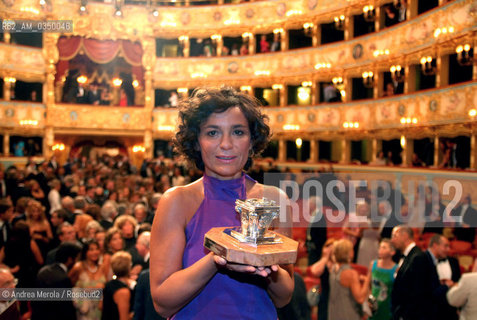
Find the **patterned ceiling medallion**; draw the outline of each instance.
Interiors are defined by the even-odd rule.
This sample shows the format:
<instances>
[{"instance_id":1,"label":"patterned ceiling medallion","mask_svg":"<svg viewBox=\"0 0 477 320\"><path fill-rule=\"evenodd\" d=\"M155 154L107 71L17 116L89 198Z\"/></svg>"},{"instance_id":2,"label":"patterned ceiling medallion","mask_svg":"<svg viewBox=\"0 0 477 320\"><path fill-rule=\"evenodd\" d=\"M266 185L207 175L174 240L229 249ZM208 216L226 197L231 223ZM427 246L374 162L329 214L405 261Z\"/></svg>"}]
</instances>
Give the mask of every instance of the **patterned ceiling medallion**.
<instances>
[{"instance_id":1,"label":"patterned ceiling medallion","mask_svg":"<svg viewBox=\"0 0 477 320\"><path fill-rule=\"evenodd\" d=\"M277 14L279 17L283 17L286 13L286 4L284 3L279 3L276 10Z\"/></svg>"},{"instance_id":2,"label":"patterned ceiling medallion","mask_svg":"<svg viewBox=\"0 0 477 320\"><path fill-rule=\"evenodd\" d=\"M238 71L239 67L239 65L235 62L230 62L227 67L228 72L231 73L236 73Z\"/></svg>"},{"instance_id":3,"label":"patterned ceiling medallion","mask_svg":"<svg viewBox=\"0 0 477 320\"><path fill-rule=\"evenodd\" d=\"M406 109L404 105L402 104L401 103L398 107L398 112L399 116L404 116L405 114Z\"/></svg>"},{"instance_id":4,"label":"patterned ceiling medallion","mask_svg":"<svg viewBox=\"0 0 477 320\"><path fill-rule=\"evenodd\" d=\"M429 109L431 112L435 112L437 110L438 106L438 102L435 100L431 100L429 104Z\"/></svg>"},{"instance_id":5,"label":"patterned ceiling medallion","mask_svg":"<svg viewBox=\"0 0 477 320\"><path fill-rule=\"evenodd\" d=\"M307 117L309 122L315 122L316 118L315 114L310 112L311 113L308 113Z\"/></svg>"},{"instance_id":6,"label":"patterned ceiling medallion","mask_svg":"<svg viewBox=\"0 0 477 320\"><path fill-rule=\"evenodd\" d=\"M357 44L353 47L352 51L352 55L355 60L360 59L362 57L363 53L363 46L361 44Z\"/></svg>"},{"instance_id":7,"label":"patterned ceiling medallion","mask_svg":"<svg viewBox=\"0 0 477 320\"><path fill-rule=\"evenodd\" d=\"M318 1L319 0L308 0L308 8L309 10L313 10L317 7Z\"/></svg>"},{"instance_id":8,"label":"patterned ceiling medallion","mask_svg":"<svg viewBox=\"0 0 477 320\"><path fill-rule=\"evenodd\" d=\"M5 110L5 113L6 117L13 117L15 113L14 109L10 108L9 108Z\"/></svg>"},{"instance_id":9,"label":"patterned ceiling medallion","mask_svg":"<svg viewBox=\"0 0 477 320\"><path fill-rule=\"evenodd\" d=\"M216 11L215 13L214 11L213 17L214 21L221 21L222 17L222 13L220 11Z\"/></svg>"},{"instance_id":10,"label":"patterned ceiling medallion","mask_svg":"<svg viewBox=\"0 0 477 320\"><path fill-rule=\"evenodd\" d=\"M183 12L181 16L181 23L184 25L188 25L190 23L191 19L190 14L187 12Z\"/></svg>"},{"instance_id":11,"label":"patterned ceiling medallion","mask_svg":"<svg viewBox=\"0 0 477 320\"><path fill-rule=\"evenodd\" d=\"M254 10L252 8L248 8L250 9L247 9L245 14L246 18L250 19L251 18L254 16Z\"/></svg>"},{"instance_id":12,"label":"patterned ceiling medallion","mask_svg":"<svg viewBox=\"0 0 477 320\"><path fill-rule=\"evenodd\" d=\"M69 115L71 120L73 121L77 121L78 119L78 115L76 111L71 111Z\"/></svg>"}]
</instances>

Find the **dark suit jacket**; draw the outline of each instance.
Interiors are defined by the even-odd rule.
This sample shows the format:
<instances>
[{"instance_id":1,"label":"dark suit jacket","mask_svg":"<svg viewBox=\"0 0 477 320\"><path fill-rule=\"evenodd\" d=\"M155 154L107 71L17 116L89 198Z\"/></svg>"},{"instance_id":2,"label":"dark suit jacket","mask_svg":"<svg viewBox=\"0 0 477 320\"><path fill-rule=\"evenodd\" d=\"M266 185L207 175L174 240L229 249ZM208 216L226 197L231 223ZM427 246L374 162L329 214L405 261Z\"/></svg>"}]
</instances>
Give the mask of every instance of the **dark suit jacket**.
<instances>
[{"instance_id":1,"label":"dark suit jacket","mask_svg":"<svg viewBox=\"0 0 477 320\"><path fill-rule=\"evenodd\" d=\"M440 318L438 319L452 320L456 320L459 318L457 312L457 308L450 306L446 298L446 302L440 305L439 304L439 309L438 313ZM461 276L461 273L459 263L457 259L449 256L448 260L451 268L452 273L451 280L456 283L458 282Z\"/></svg>"},{"instance_id":2,"label":"dark suit jacket","mask_svg":"<svg viewBox=\"0 0 477 320\"><path fill-rule=\"evenodd\" d=\"M477 211L471 206L469 206L462 215L462 222L471 226L467 228L464 228L459 224L455 226L454 230L454 234L458 240L465 241L472 243L475 238L477 222ZM460 216L461 211L462 209L462 205L460 205L453 210L452 211L452 216Z\"/></svg>"},{"instance_id":3,"label":"dark suit jacket","mask_svg":"<svg viewBox=\"0 0 477 320\"><path fill-rule=\"evenodd\" d=\"M428 320L445 319L440 317L439 310L439 306L447 305L446 295L448 287L441 284L438 276L436 267L428 251L422 252L419 248L414 247L406 258L397 275L394 284L392 295L392 307L394 319L415 320Z\"/></svg>"},{"instance_id":4,"label":"dark suit jacket","mask_svg":"<svg viewBox=\"0 0 477 320\"><path fill-rule=\"evenodd\" d=\"M32 301L32 320L76 320L76 311L73 305L72 301ZM66 273L57 262L43 267L38 273L37 278L37 288L72 288L71 282Z\"/></svg>"},{"instance_id":5,"label":"dark suit jacket","mask_svg":"<svg viewBox=\"0 0 477 320\"><path fill-rule=\"evenodd\" d=\"M401 317L405 320L412 319L422 319L417 316L423 312L419 297L422 296L422 291L418 273L422 267L422 259L417 259L415 258L423 255L422 251L416 246L415 246L404 259L402 264L397 273L393 288L391 300L392 306L393 319L399 320Z\"/></svg>"},{"instance_id":6,"label":"dark suit jacket","mask_svg":"<svg viewBox=\"0 0 477 320\"><path fill-rule=\"evenodd\" d=\"M164 319L155 311L152 300L150 289L150 275L149 270L144 270L146 271L141 272L138 278L137 283L135 288L134 305L134 320L162 320Z\"/></svg>"},{"instance_id":7,"label":"dark suit jacket","mask_svg":"<svg viewBox=\"0 0 477 320\"><path fill-rule=\"evenodd\" d=\"M132 247L127 250L130 254L131 254L133 266L136 265L141 265L143 270L149 269L149 260L145 261L144 260L144 259L138 252L135 246Z\"/></svg>"}]
</instances>

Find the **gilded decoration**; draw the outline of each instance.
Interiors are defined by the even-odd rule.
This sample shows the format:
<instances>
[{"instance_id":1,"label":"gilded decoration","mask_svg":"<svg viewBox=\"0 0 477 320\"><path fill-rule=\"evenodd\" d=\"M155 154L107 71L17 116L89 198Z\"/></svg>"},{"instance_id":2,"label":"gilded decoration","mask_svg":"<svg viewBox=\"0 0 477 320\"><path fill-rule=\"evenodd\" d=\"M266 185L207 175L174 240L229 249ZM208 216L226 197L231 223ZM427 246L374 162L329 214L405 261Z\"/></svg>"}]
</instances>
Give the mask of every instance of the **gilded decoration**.
<instances>
[{"instance_id":1,"label":"gilded decoration","mask_svg":"<svg viewBox=\"0 0 477 320\"><path fill-rule=\"evenodd\" d=\"M41 129L45 127L45 118L46 106L42 104L23 102L12 102L0 101L0 127L7 128L14 128L27 130L36 129Z\"/></svg>"},{"instance_id":2,"label":"gilded decoration","mask_svg":"<svg viewBox=\"0 0 477 320\"><path fill-rule=\"evenodd\" d=\"M42 49L23 47L0 43L0 72L5 76L12 76L20 80L37 81L43 81L46 70L45 60L43 56Z\"/></svg>"},{"instance_id":3,"label":"gilded decoration","mask_svg":"<svg viewBox=\"0 0 477 320\"><path fill-rule=\"evenodd\" d=\"M125 134L124 130L131 132L138 131L143 132L148 123L150 116L144 108L122 107L110 107L58 104L48 108L47 122L55 129L82 129L114 131L118 130Z\"/></svg>"},{"instance_id":4,"label":"gilded decoration","mask_svg":"<svg viewBox=\"0 0 477 320\"><path fill-rule=\"evenodd\" d=\"M163 88L194 87L204 84L204 77L211 85L226 82L234 82L252 85L274 84L279 79L292 78L306 74L311 75L316 79L329 79L331 74L346 72L351 75L360 77L365 65L373 64L376 68L388 71L390 66L390 61L408 61L417 65L425 50L432 52L438 47L442 54L455 52L455 40L436 39L433 35L435 29L452 23L454 30L452 38L456 39L467 36L469 29L475 29L476 19L471 12L471 1L462 0L452 2L447 6L434 10L417 18L400 24L399 28L395 27L352 40L313 48L299 49L288 52L281 52L239 57L199 58L157 58L154 70L155 86ZM315 71L314 66L318 63L331 63L331 68L325 71ZM270 72L270 76L262 77L254 75L256 70L266 70ZM374 51L389 49L389 55L374 57ZM192 74L203 74L203 78L192 78ZM416 50L418 46L422 51Z\"/></svg>"},{"instance_id":5,"label":"gilded decoration","mask_svg":"<svg viewBox=\"0 0 477 320\"><path fill-rule=\"evenodd\" d=\"M284 2L274 1L261 1L222 6L207 6L185 7L159 7L159 16L151 18L151 9L145 6L122 5L122 17L114 17L115 5L96 2L88 2L86 15L80 15L78 2L64 0L46 1L47 5L42 7L37 1L29 0L1 0L0 9L10 19L32 19L32 10L39 21L46 18L54 20L74 19L74 34L101 39L127 39L134 41L148 35L170 38L178 37L183 34L195 37L208 37L219 30L230 36L239 36L246 31L251 32L260 31L267 27L272 31L274 27L299 26L306 22L314 21L331 22L335 16L345 13L347 15L362 13L362 7L366 2L362 0L339 1L331 0L292 0ZM417 30L415 34L408 30L409 39L423 39L423 36L433 31L433 23L472 24L473 18L468 14L476 10L472 0L456 1L442 8L453 13L432 22L426 22ZM390 0L373 0L374 7L390 2ZM469 8L456 4L466 2ZM29 7L29 11L21 10Z\"/></svg>"},{"instance_id":6,"label":"gilded decoration","mask_svg":"<svg viewBox=\"0 0 477 320\"><path fill-rule=\"evenodd\" d=\"M476 105L477 95L477 81L466 84L449 88L432 90L400 97L392 97L358 103L329 104L307 107L264 107L264 111L269 117L270 123L273 133L292 137L301 134L316 134L317 138L328 139L352 132L354 136L367 137L374 137L373 131L379 129L378 137L397 138L404 134L409 136L420 137L433 135L431 125L447 125L441 132L444 136L465 133L469 133L471 121L468 116L468 106ZM156 108L153 112L153 130L156 135L172 135L165 132L174 130L176 123L177 111L173 109ZM431 100L453 110L447 112L436 120L435 113L429 112L428 107ZM401 117L416 117L418 122L416 125L401 125ZM343 122L359 122L359 129L352 131L343 129ZM404 112L400 114L400 105L406 105Z\"/></svg>"}]
</instances>

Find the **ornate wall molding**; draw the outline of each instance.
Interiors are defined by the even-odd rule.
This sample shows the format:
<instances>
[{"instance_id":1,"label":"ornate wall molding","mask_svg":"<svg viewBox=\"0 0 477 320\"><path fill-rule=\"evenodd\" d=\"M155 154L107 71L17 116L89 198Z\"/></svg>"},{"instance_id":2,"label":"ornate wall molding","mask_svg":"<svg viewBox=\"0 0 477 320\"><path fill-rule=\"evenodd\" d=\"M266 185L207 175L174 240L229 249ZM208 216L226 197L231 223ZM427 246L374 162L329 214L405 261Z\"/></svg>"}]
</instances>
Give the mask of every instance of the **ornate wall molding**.
<instances>
[{"instance_id":1,"label":"ornate wall molding","mask_svg":"<svg viewBox=\"0 0 477 320\"><path fill-rule=\"evenodd\" d=\"M392 28L388 28L380 32L350 40L317 47L281 52L248 56L208 58L157 58L154 70L154 87L168 88L187 87L192 88L201 85L218 85L225 82L229 84L238 86L243 84L265 86L285 80L289 83L300 83L308 77L315 80L322 79L329 81L333 75L346 72L351 76L361 77L361 73L371 68L386 70L394 63L399 62L403 65L405 60L409 63L419 64L419 60L423 54L435 55L439 49L440 54L453 53L458 43L476 38L471 31L477 29L477 3L465 1L455 1L446 6ZM455 31L452 36L435 38L433 34L435 29L444 26L453 26ZM331 63L331 69L316 71L313 66L318 63ZM374 51L389 49L389 55L374 57ZM257 70L269 70L270 76L255 76ZM358 59L354 58L353 53L359 45L363 51Z\"/></svg>"},{"instance_id":2,"label":"ornate wall molding","mask_svg":"<svg viewBox=\"0 0 477 320\"><path fill-rule=\"evenodd\" d=\"M45 79L46 66L43 54L42 49L38 48L33 48L15 45L0 43L0 76L4 77L9 76L17 78L18 80L43 82Z\"/></svg>"},{"instance_id":3,"label":"ornate wall molding","mask_svg":"<svg viewBox=\"0 0 477 320\"><path fill-rule=\"evenodd\" d=\"M75 133L96 133L100 134L102 131L108 134L119 135L142 135L150 118L150 114L144 108L124 107L113 107L91 106L64 104L57 104L48 108L47 120L48 124L52 126L55 132L60 131L64 133L68 132Z\"/></svg>"},{"instance_id":4,"label":"ornate wall molding","mask_svg":"<svg viewBox=\"0 0 477 320\"><path fill-rule=\"evenodd\" d=\"M380 99L348 103L331 104L303 107L267 107L263 110L269 117L271 128L276 138L292 139L299 136L303 138L325 140L348 138L356 140L369 138L388 139L398 138L402 135L416 139L425 137L468 135L477 133L477 120L469 117L468 110L477 104L477 81L455 86ZM145 108L123 107L109 107L61 104L52 105L47 108L42 104L19 102L0 102L0 127L13 129L17 131L40 130L51 127L55 133L70 134L97 134L143 136L152 122L152 138L170 139L177 125L177 109L167 108L156 108L151 111ZM417 124L402 125L400 120L404 117L416 117ZM359 129L343 129L343 122L359 122ZM20 125L21 120L38 121L35 125Z\"/></svg>"},{"instance_id":5,"label":"ornate wall molding","mask_svg":"<svg viewBox=\"0 0 477 320\"><path fill-rule=\"evenodd\" d=\"M298 136L314 139L329 140L347 138L357 140L375 137L381 139L391 139L398 138L402 135L412 138L432 137L436 135L449 136L468 135L477 129L477 122L470 119L468 112L471 107L477 105L477 82L472 82L455 86L387 98L349 103L332 104L304 107L267 107L262 110L269 116L270 125L275 136L292 139ZM155 137L170 138L176 125L177 113L175 109L156 108L153 112L153 133ZM359 122L359 129L343 129L343 122ZM403 117L416 118L419 123L406 125L400 124Z\"/></svg>"},{"instance_id":6,"label":"ornate wall molding","mask_svg":"<svg viewBox=\"0 0 477 320\"><path fill-rule=\"evenodd\" d=\"M159 14L156 18L150 14L151 10L145 6L124 5L122 9L122 18L114 18L115 5L91 2L87 6L88 15L80 16L79 3L65 0L52 0L42 7L37 1L29 0L2 0L0 4L0 14L3 14L2 18L17 19L29 19L36 18L40 20L47 18L54 20L61 19L73 19L75 23L75 34L104 39L127 38L134 41L134 37L140 37L147 34L163 37L177 37L184 33L198 37L207 37L221 29L229 35L239 35L245 31L271 30L275 27L287 27L300 26L305 22L319 20L333 21L334 16L344 14L360 14L364 5L368 5L370 1L362 0L337 1L333 0L292 0L286 1L280 0L264 1L216 6L174 7L158 7ZM374 0L375 6L391 2L391 0Z\"/></svg>"},{"instance_id":7,"label":"ornate wall molding","mask_svg":"<svg viewBox=\"0 0 477 320\"><path fill-rule=\"evenodd\" d=\"M45 126L45 119L46 107L44 104L23 102L10 102L0 101L0 127L4 128L13 129L18 132L37 130L43 130Z\"/></svg>"}]
</instances>

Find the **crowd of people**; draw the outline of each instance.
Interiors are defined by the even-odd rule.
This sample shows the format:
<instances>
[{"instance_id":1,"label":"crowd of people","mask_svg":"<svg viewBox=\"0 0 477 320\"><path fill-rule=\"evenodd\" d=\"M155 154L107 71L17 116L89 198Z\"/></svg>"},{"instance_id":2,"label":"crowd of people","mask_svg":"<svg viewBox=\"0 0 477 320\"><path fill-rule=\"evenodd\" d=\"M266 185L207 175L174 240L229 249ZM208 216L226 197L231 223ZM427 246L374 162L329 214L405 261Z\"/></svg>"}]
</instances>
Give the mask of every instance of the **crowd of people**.
<instances>
[{"instance_id":1,"label":"crowd of people","mask_svg":"<svg viewBox=\"0 0 477 320\"><path fill-rule=\"evenodd\" d=\"M347 195L335 194L335 202L326 197L311 197L308 201L318 204L312 215L316 217L309 226L307 240L309 271L313 277L320 279L321 294L318 304L318 320L358 319L377 319L381 320L400 319L460 319L475 319L475 302L471 295L477 294L477 287L470 288L477 280L477 263L470 267L471 272L462 276L458 256L451 256L450 240L467 247L466 255L476 242L477 211L472 207L470 194L465 196L451 211L447 211L437 190L422 185L417 187L417 194L412 204L399 190L390 189L388 200L377 200L372 197L383 196L383 189L374 193L366 188L358 189L359 197L365 199L357 203L355 211L352 204L344 201L348 216L339 224L333 223L323 215L327 208L336 209L336 199L348 199ZM324 184L337 178L332 172L311 177ZM358 222L352 221L351 216L365 218ZM376 206L373 214L373 200Z\"/></svg>"},{"instance_id":2,"label":"crowd of people","mask_svg":"<svg viewBox=\"0 0 477 320\"><path fill-rule=\"evenodd\" d=\"M181 173L183 167L169 163L162 158L144 162L143 167L138 170L122 157L113 158L106 156L90 161L85 157L69 161L60 167L54 158L40 163L29 162L25 168L10 167L1 171L0 181L5 197L0 200L0 218L2 234L0 238L1 273L15 278L17 288L103 288L104 296L101 307L99 301L77 300L70 302L41 302L21 303L21 312L25 318L44 319L123 319L122 315L136 314L136 319L144 319L146 314L153 314L156 319L161 319L154 311L149 293L149 249L151 224L157 204L163 192L172 186L186 183L198 177L192 169L186 179ZM144 297L149 297L149 305Z\"/></svg>"},{"instance_id":3,"label":"crowd of people","mask_svg":"<svg viewBox=\"0 0 477 320\"><path fill-rule=\"evenodd\" d=\"M161 319L160 315L176 319L221 318L233 314L239 318L252 319L298 319L309 314L310 306L299 299L301 291L306 290L299 275L291 265L262 267L235 264L203 249L204 234L212 227L241 225L234 207L236 198L261 198L264 194L279 201L287 196L275 187L263 185L264 173L280 173L276 168L253 165L250 158L266 147L270 132L254 98L229 88L198 90L189 101L180 101L180 128L174 140L177 152L196 165L193 170L179 157L146 159L138 169L123 155L112 157L105 154L93 159L83 156L60 165L55 158L39 163L29 160L24 169L13 166L0 171L0 189L5 191L0 201L0 284L4 288L46 288L103 289L102 300L76 299L72 301L8 301L0 303L0 311L16 310L16 319ZM322 280L318 308L318 320L363 319L364 312L372 319L457 319L457 307L461 307L461 319L475 314L471 296L475 295L475 272L461 277L457 259L440 260L449 256L449 235L444 233L445 208L438 193L430 187L419 186L415 200L423 203L412 206L399 190L390 190L390 198L377 203L378 219L370 219L374 194L365 188L357 189L364 202L358 203L355 213L347 201L350 183L345 179L346 190L333 197L313 197L311 201L337 211L337 202L343 202L348 217L354 214L366 220L357 224L346 218L335 234L325 218L314 220L310 226L307 247L311 275ZM462 221L452 225L454 238L473 245L477 215L468 194L452 212L451 217L462 217ZM339 178L332 171L311 176L323 185ZM416 233L430 235L424 252L416 244ZM291 220L287 220L279 231L291 236ZM281 171L283 179L297 180L293 173ZM363 266L368 271L360 275L354 264ZM155 267L149 272L149 261ZM397 220L397 211L403 220Z\"/></svg>"}]
</instances>

